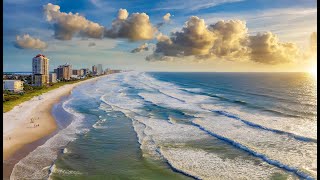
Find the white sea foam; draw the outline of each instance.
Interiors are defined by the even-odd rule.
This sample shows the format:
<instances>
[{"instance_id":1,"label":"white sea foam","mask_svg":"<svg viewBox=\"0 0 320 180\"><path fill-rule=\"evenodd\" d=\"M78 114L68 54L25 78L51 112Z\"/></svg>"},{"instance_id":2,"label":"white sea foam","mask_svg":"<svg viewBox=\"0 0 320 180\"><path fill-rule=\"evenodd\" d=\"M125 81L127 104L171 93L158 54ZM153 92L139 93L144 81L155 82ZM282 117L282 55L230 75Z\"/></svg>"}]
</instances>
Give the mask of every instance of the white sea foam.
<instances>
[{"instance_id":1,"label":"white sea foam","mask_svg":"<svg viewBox=\"0 0 320 180\"><path fill-rule=\"evenodd\" d=\"M195 105L191 104L188 104L184 102L182 102L178 100L167 96L163 94L157 93L139 93L138 95L144 99L145 100L157 105L171 108L175 109L179 109L189 111L196 112L194 111L206 112L206 110L204 110Z\"/></svg>"},{"instance_id":2,"label":"white sea foam","mask_svg":"<svg viewBox=\"0 0 320 180\"><path fill-rule=\"evenodd\" d=\"M175 124L171 124L163 120L141 117L137 115L133 121L133 125L138 137L143 152L155 157L163 157L175 168L187 174L203 179L233 179L241 177L240 179L268 179L275 173L284 173L279 169L273 167L267 163L261 162L258 166L255 161L239 158L232 159L226 158L223 159L217 155L200 149L191 149L183 144L193 141L201 141L201 139L210 138L207 134L201 131L197 128L189 125Z\"/></svg>"},{"instance_id":3,"label":"white sea foam","mask_svg":"<svg viewBox=\"0 0 320 180\"><path fill-rule=\"evenodd\" d=\"M82 175L82 173L78 171L69 170L61 169L57 168L56 165L53 165L50 169L51 172L50 175L54 174L58 174L62 176L75 176ZM52 178L50 177L47 179L51 180Z\"/></svg>"},{"instance_id":4,"label":"white sea foam","mask_svg":"<svg viewBox=\"0 0 320 180\"><path fill-rule=\"evenodd\" d=\"M141 148L145 155L150 155L155 158L164 158L171 162L182 163L189 167L194 165L196 162L189 159L194 157L187 150L182 145L191 141L200 141L205 138L210 138L210 136L195 126L176 123L170 123L166 120L151 118L140 116L131 112L139 112L141 107L144 103L139 100L135 99L126 94L122 94L120 98L106 98L102 99L105 103L118 107L117 110L121 111L131 118L134 129L136 131ZM249 165L246 165L242 159L224 161L217 157L213 153L208 154L212 154L211 161L220 162L220 165L212 164L207 164L202 157L197 163L198 169L193 173L186 168L181 166L172 166L186 173L189 173L193 175L205 178L215 173L219 169L224 168L223 172L213 177L220 177L223 179L234 178L238 177L238 171L228 174L229 168L234 168L234 164L238 165L242 165L241 170L252 174L247 177L262 178L267 179L273 172L280 172L278 168L273 168L269 165L265 165L254 168L253 167L254 162L249 160ZM194 107L192 104L188 106L181 105L181 101L171 98L164 94L154 93L140 93L139 95L148 101L161 105L168 105L168 106L176 109L178 105L180 108L198 112L205 112L209 113L209 111ZM184 158L187 160L179 160L181 153L174 154L170 151L163 150L163 148L174 146L181 145L176 150L187 153ZM209 153L207 152L201 152L203 157ZM108 94L112 94L111 90ZM113 97L117 95L114 93Z\"/></svg>"},{"instance_id":5,"label":"white sea foam","mask_svg":"<svg viewBox=\"0 0 320 180\"><path fill-rule=\"evenodd\" d=\"M59 149L75 139L77 133L83 132L83 129L79 127L81 127L84 117L82 114L78 113L67 105L74 99L70 99L63 103L63 108L68 112L73 115L73 119L71 123L64 129L58 132L58 133L48 140L42 145L38 147L24 158L22 159L14 166L10 179L16 180L17 179L45 179L48 175L48 170L44 168L51 165L57 157Z\"/></svg>"},{"instance_id":6,"label":"white sea foam","mask_svg":"<svg viewBox=\"0 0 320 180\"><path fill-rule=\"evenodd\" d=\"M191 108L185 108L186 105L183 105L183 100L187 104L193 108L198 108L199 104L202 109L207 110L224 110L239 116L244 119L269 128L291 133L301 136L310 138L317 139L317 130L316 121L308 119L300 118L291 118L278 116L273 114L260 112L252 110L250 112L242 110L241 107L235 106L231 108L228 106L216 105L221 103L217 98L202 95L190 94L186 92L182 91L183 90L191 91L191 92L201 91L201 89L197 89L194 91L193 88L181 88L174 84L160 81L144 73L134 78L131 79L131 82L137 82L135 81L143 82L142 87L144 87L147 85L157 91L161 92L164 95L153 96L149 94L140 94L142 95L146 95L146 100L156 103L160 103L161 105L165 105L170 107L174 107L186 110L188 110ZM170 103L165 104L162 102L167 102L167 100L170 100ZM219 108L212 108L219 106ZM152 99L150 101L150 95Z\"/></svg>"},{"instance_id":7,"label":"white sea foam","mask_svg":"<svg viewBox=\"0 0 320 180\"><path fill-rule=\"evenodd\" d=\"M71 153L70 152L70 150L68 148L64 148L63 150L63 154Z\"/></svg>"},{"instance_id":8,"label":"white sea foam","mask_svg":"<svg viewBox=\"0 0 320 180\"><path fill-rule=\"evenodd\" d=\"M209 153L203 150L199 149L183 148L185 149L177 148L161 148L161 153L167 158L169 163L175 168L181 170L186 173L201 179L215 180L216 179L269 179L275 173L284 173L280 171L272 168L271 168L269 164L263 162L256 165L253 161L239 158L230 159L226 158L222 158L213 153Z\"/></svg>"},{"instance_id":9,"label":"white sea foam","mask_svg":"<svg viewBox=\"0 0 320 180\"><path fill-rule=\"evenodd\" d=\"M312 143L308 142L300 141L286 135L277 134L269 131L265 131L257 128L252 128L246 125L239 121L236 121L230 118L218 116L213 116L201 114L198 114L198 118L193 121L194 123L199 125L203 127L207 130L214 133L234 141L249 148L250 149L266 156L273 160L276 160L287 166L294 167L309 173L315 177L317 173L317 157L316 150L317 152L317 147L316 143Z\"/></svg>"},{"instance_id":10,"label":"white sea foam","mask_svg":"<svg viewBox=\"0 0 320 180\"><path fill-rule=\"evenodd\" d=\"M252 110L249 112L243 110L239 107L232 107L232 108L220 105L212 104L201 104L202 109L217 111L225 111L240 118L257 124L266 127L273 129L280 130L285 132L289 132L294 134L306 137L311 138L317 139L317 121L312 121L308 119L298 118L283 117L268 113L265 113Z\"/></svg>"},{"instance_id":11,"label":"white sea foam","mask_svg":"<svg viewBox=\"0 0 320 180\"><path fill-rule=\"evenodd\" d=\"M233 119L229 117L222 117L214 116L213 112L207 111L212 109L203 107L207 106L203 104L204 100L212 99L209 97L195 98L179 90L172 86L173 89L162 87L168 87L171 83L163 83L150 77L143 76L132 77L132 80L137 79L150 87L160 90L159 92L155 91L151 92L144 92L137 94L145 100L158 105L175 109L179 109L183 111L196 112L195 114L191 113L191 114L196 115L200 118L194 121L194 123L198 124L219 135L233 140L251 149L256 152L263 154L272 159L280 162L291 167L295 167L316 177L316 156L316 144L297 140L291 137L264 130L251 127L241 121ZM157 128L147 128L144 130L144 134L155 132L163 126L170 129L162 124L155 126ZM156 136L153 133L152 137L154 141L159 142L168 138L168 135L164 136ZM268 127L271 121L276 121L269 116L264 118L264 125ZM247 114L246 119L250 121L252 117L254 123L259 123L258 118ZM148 123L155 121L143 121L139 120L139 122L144 124L149 127ZM143 77L142 80L139 79Z\"/></svg>"},{"instance_id":12,"label":"white sea foam","mask_svg":"<svg viewBox=\"0 0 320 180\"><path fill-rule=\"evenodd\" d=\"M101 119L99 120L94 124L92 126L93 128L98 129L105 129L109 127L106 125L106 119Z\"/></svg>"}]
</instances>

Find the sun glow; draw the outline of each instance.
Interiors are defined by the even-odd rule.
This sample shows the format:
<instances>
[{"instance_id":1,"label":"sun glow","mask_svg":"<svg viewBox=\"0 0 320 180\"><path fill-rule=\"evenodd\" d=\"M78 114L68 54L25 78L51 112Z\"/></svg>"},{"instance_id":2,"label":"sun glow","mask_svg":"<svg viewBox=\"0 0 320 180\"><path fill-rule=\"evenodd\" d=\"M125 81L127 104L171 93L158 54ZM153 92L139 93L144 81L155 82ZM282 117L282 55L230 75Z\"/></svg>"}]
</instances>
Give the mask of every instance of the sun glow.
<instances>
[{"instance_id":1,"label":"sun glow","mask_svg":"<svg viewBox=\"0 0 320 180\"><path fill-rule=\"evenodd\" d=\"M316 77L317 75L317 66L315 65L311 67L308 72L314 76Z\"/></svg>"}]
</instances>

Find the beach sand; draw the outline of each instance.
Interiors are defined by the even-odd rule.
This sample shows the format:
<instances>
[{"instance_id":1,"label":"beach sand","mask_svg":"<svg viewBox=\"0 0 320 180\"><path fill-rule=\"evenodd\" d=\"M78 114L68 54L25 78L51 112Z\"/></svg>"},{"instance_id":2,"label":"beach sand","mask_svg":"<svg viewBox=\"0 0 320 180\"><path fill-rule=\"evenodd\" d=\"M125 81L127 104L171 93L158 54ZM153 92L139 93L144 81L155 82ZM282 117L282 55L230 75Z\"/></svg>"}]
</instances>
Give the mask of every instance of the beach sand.
<instances>
[{"instance_id":1,"label":"beach sand","mask_svg":"<svg viewBox=\"0 0 320 180\"><path fill-rule=\"evenodd\" d=\"M72 84L65 85L36 97L35 97L28 101L24 102L19 105L15 107L10 111L3 114L4 115L3 124L3 155L4 161L8 159L16 152L24 146L28 144L36 141L44 137L49 135L54 132L57 128L56 122L51 113L52 106L59 101L61 97L68 95L74 87L81 84L90 82L95 81L103 76L87 80ZM34 123L31 123L31 119L33 119Z\"/></svg>"}]
</instances>

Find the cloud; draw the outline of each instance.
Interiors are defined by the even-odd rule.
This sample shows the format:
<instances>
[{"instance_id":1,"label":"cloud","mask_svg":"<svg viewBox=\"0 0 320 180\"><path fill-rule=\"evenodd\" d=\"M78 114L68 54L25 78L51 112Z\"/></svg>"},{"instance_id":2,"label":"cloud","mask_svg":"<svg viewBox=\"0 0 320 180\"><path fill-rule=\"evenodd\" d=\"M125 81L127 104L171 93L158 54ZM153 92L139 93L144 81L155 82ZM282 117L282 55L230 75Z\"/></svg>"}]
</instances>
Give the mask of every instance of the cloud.
<instances>
[{"instance_id":1,"label":"cloud","mask_svg":"<svg viewBox=\"0 0 320 180\"><path fill-rule=\"evenodd\" d=\"M269 64L276 64L292 62L303 56L302 54L294 43L284 43L279 41L277 36L270 32L264 33L259 33L254 36L249 36L247 27L245 22L240 20L231 20L227 21L221 20L214 24L207 26L204 20L192 15L187 21L181 31L171 33L170 37L160 34L157 38L156 48L153 54L146 57L146 60L151 61L158 60L162 61L168 59L167 57L181 57L194 56L195 59L222 59L238 61L244 61L249 60L260 63Z\"/></svg>"},{"instance_id":2,"label":"cloud","mask_svg":"<svg viewBox=\"0 0 320 180\"><path fill-rule=\"evenodd\" d=\"M121 20L126 20L129 15L128 11L125 9L119 9L118 14L118 19Z\"/></svg>"},{"instance_id":3,"label":"cloud","mask_svg":"<svg viewBox=\"0 0 320 180\"><path fill-rule=\"evenodd\" d=\"M48 47L47 43L44 42L39 39L31 37L29 34L26 34L22 36L16 36L15 47L22 49L36 49L43 50L47 48Z\"/></svg>"},{"instance_id":4,"label":"cloud","mask_svg":"<svg viewBox=\"0 0 320 180\"><path fill-rule=\"evenodd\" d=\"M96 43L94 42L90 42L88 45L88 47L96 46Z\"/></svg>"},{"instance_id":5,"label":"cloud","mask_svg":"<svg viewBox=\"0 0 320 180\"><path fill-rule=\"evenodd\" d=\"M60 12L60 6L51 4L52 3L48 3L48 4L43 6L47 21L53 23L55 32L54 35L55 38L61 40L70 40L76 35L93 38L101 38L103 37L104 27L100 25L99 24L88 20L84 17L78 14L79 13L74 14L70 12L68 14L63 12Z\"/></svg>"},{"instance_id":6,"label":"cloud","mask_svg":"<svg viewBox=\"0 0 320 180\"><path fill-rule=\"evenodd\" d=\"M152 25L149 19L149 16L145 13L134 13L129 16L129 13L124 9L120 9L118 13L118 17L112 22L112 26L111 29L106 29L105 34L106 37L115 38L128 38L128 39L133 41L142 40L148 40L153 39L156 32L157 32L157 28Z\"/></svg>"},{"instance_id":7,"label":"cloud","mask_svg":"<svg viewBox=\"0 0 320 180\"><path fill-rule=\"evenodd\" d=\"M247 46L248 42L248 30L244 21L236 20L231 20L227 21L221 20L216 23L209 26L209 30L213 32L216 39L214 42L212 48L211 46L210 54L219 58L224 57L230 59L246 58L248 55L249 50Z\"/></svg>"},{"instance_id":8,"label":"cloud","mask_svg":"<svg viewBox=\"0 0 320 180\"><path fill-rule=\"evenodd\" d=\"M131 51L131 53L135 53L143 51L148 51L149 50L148 45L149 44L145 43L143 44L137 48L136 48Z\"/></svg>"},{"instance_id":9,"label":"cloud","mask_svg":"<svg viewBox=\"0 0 320 180\"><path fill-rule=\"evenodd\" d=\"M168 13L163 16L163 20L166 22L170 21L171 14L169 13Z\"/></svg>"},{"instance_id":10,"label":"cloud","mask_svg":"<svg viewBox=\"0 0 320 180\"><path fill-rule=\"evenodd\" d=\"M278 37L270 32L265 32L267 33L258 33L257 35L249 37L250 41L249 47L251 48L251 60L257 62L267 64L277 64L282 63L291 62L295 61L298 57L302 57L301 56L300 52L297 46L293 43L283 43L279 42Z\"/></svg>"},{"instance_id":11,"label":"cloud","mask_svg":"<svg viewBox=\"0 0 320 180\"><path fill-rule=\"evenodd\" d=\"M171 19L170 20L171 15L172 14L168 13L164 15L163 18L163 22L157 23L156 27L159 29L161 27L166 23L169 23Z\"/></svg>"}]
</instances>

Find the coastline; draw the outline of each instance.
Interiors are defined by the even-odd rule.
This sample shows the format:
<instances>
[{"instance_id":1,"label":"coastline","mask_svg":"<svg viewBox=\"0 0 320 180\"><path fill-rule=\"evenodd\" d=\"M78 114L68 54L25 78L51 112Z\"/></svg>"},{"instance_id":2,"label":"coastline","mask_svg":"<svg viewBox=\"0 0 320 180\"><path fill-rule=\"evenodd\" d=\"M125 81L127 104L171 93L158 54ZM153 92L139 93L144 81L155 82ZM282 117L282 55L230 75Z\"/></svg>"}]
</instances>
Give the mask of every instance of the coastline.
<instances>
[{"instance_id":1,"label":"coastline","mask_svg":"<svg viewBox=\"0 0 320 180\"><path fill-rule=\"evenodd\" d=\"M3 122L3 156L4 160L7 160L15 154L18 150L27 145L43 138L53 133L57 129L57 125L55 120L51 113L53 105L60 101L61 98L70 94L73 88L81 84L96 81L101 78L107 76L105 75L72 84L68 84L53 90L45 93L39 96L34 97L30 100L22 103L11 110L9 112L3 113L4 117ZM31 123L31 119L32 117L35 123Z\"/></svg>"}]
</instances>

